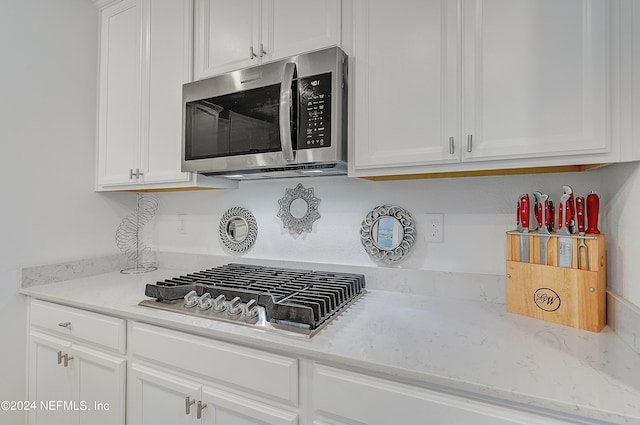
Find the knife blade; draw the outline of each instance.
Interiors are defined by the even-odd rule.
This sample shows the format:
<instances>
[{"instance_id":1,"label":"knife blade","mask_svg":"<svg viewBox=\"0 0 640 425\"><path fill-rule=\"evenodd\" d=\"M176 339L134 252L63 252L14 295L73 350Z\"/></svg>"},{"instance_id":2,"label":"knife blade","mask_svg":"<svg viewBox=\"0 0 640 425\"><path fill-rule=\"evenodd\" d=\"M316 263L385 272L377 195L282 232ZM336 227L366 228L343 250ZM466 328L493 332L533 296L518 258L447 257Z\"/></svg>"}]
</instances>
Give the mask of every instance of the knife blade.
<instances>
[{"instance_id":1,"label":"knife blade","mask_svg":"<svg viewBox=\"0 0 640 425\"><path fill-rule=\"evenodd\" d=\"M530 262L530 258L529 239L528 235L529 231L530 207L530 199L528 194L522 194L518 201L517 221L518 225L518 231L521 233L519 238L520 240L520 262Z\"/></svg>"},{"instance_id":2,"label":"knife blade","mask_svg":"<svg viewBox=\"0 0 640 425\"><path fill-rule=\"evenodd\" d=\"M558 227L557 234L562 235L570 235L571 212L570 201L571 197L567 192L561 196L558 208L559 213L558 218ZM558 266L566 268L572 268L572 251L573 239L560 237L558 241Z\"/></svg>"},{"instance_id":3,"label":"knife blade","mask_svg":"<svg viewBox=\"0 0 640 425\"><path fill-rule=\"evenodd\" d=\"M548 243L550 236L548 226L550 222L549 212L550 212L549 208L548 195L537 191L533 193L536 200L538 225L538 232L543 236L540 236L540 264L545 265L547 264Z\"/></svg>"}]
</instances>

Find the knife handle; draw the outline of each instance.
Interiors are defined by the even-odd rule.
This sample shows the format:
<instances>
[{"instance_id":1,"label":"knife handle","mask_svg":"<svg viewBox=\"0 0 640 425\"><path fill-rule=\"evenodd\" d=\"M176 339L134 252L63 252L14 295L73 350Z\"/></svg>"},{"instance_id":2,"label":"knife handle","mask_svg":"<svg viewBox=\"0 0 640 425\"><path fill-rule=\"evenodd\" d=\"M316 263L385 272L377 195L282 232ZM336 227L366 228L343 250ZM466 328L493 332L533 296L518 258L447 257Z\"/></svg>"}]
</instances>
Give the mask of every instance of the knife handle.
<instances>
[{"instance_id":1,"label":"knife handle","mask_svg":"<svg viewBox=\"0 0 640 425\"><path fill-rule=\"evenodd\" d=\"M563 215L564 211L564 206L562 201L561 201L558 206L558 225L557 229L560 230L563 228L564 224L564 219Z\"/></svg>"},{"instance_id":2,"label":"knife handle","mask_svg":"<svg viewBox=\"0 0 640 425\"><path fill-rule=\"evenodd\" d=\"M575 201L576 205L576 217L578 229L578 232L581 234L585 232L585 197L576 197Z\"/></svg>"},{"instance_id":3,"label":"knife handle","mask_svg":"<svg viewBox=\"0 0 640 425\"><path fill-rule=\"evenodd\" d=\"M588 227L585 233L594 234L601 234L598 228L599 208L599 197L594 191L588 195L586 200L587 212Z\"/></svg>"},{"instance_id":4,"label":"knife handle","mask_svg":"<svg viewBox=\"0 0 640 425\"><path fill-rule=\"evenodd\" d=\"M549 215L550 217L548 227L548 231L552 233L555 226L555 207L552 199L548 201L549 205Z\"/></svg>"},{"instance_id":5,"label":"knife handle","mask_svg":"<svg viewBox=\"0 0 640 425\"><path fill-rule=\"evenodd\" d=\"M544 222L543 225L548 227L550 223L550 207L548 197L543 200L543 210L544 208L543 218Z\"/></svg>"},{"instance_id":6,"label":"knife handle","mask_svg":"<svg viewBox=\"0 0 640 425\"><path fill-rule=\"evenodd\" d=\"M519 219L522 229L529 229L530 211L530 199L528 193L521 196L519 203Z\"/></svg>"}]
</instances>

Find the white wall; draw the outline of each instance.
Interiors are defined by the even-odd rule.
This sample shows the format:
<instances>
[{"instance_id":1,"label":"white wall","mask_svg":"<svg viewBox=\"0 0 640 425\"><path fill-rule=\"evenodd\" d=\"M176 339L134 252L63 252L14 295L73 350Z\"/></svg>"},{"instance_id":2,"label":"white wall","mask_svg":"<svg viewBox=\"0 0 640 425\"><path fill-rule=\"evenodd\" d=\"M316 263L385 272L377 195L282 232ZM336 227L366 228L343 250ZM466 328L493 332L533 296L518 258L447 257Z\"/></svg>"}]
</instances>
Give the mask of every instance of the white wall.
<instances>
[{"instance_id":1,"label":"white wall","mask_svg":"<svg viewBox=\"0 0 640 425\"><path fill-rule=\"evenodd\" d=\"M341 177L328 177L250 182L243 182L238 190L164 194L160 196L160 208L155 224L158 236L158 247L162 250L215 254L228 254L220 244L217 235L220 218L229 207L238 206L248 208L255 216L258 223L258 238L253 248L245 256L251 258L288 259L343 264L374 265L360 244L359 231L362 220L371 209L382 204L395 204L407 209L417 221L420 235L414 249L408 258L396 267L416 269L494 274L503 274L505 267L505 232L515 227L516 198L522 193L538 190L548 193L556 200L561 196L563 183L572 185L576 193L585 195L591 190L599 190L599 173L592 171L583 173L551 174L385 182L379 182ZM314 223L312 233L294 237L283 229L281 220L277 216L279 199L283 197L286 189L295 187L299 183L314 188L315 196L321 200L319 207L321 218ZM422 239L425 227L424 213L444 213L444 244L427 243ZM178 216L186 213L186 234L178 233Z\"/></svg>"},{"instance_id":2,"label":"white wall","mask_svg":"<svg viewBox=\"0 0 640 425\"><path fill-rule=\"evenodd\" d=\"M604 209L606 220L604 225L607 230L608 280L609 288L640 308L640 164L636 163L627 164L618 164L601 170L603 184L601 194L605 202Z\"/></svg>"},{"instance_id":3,"label":"white wall","mask_svg":"<svg viewBox=\"0 0 640 425\"><path fill-rule=\"evenodd\" d=\"M134 205L134 196L130 194L101 195L94 192L94 173L98 16L94 5L88 0L1 0L0 5L0 51L2 55L0 70L0 191L2 198L0 217L2 232L0 250L0 354L0 400L26 400L26 305L24 297L18 294L21 268L31 266L116 253L114 234L118 223ZM0 424L24 423L21 413L0 412Z\"/></svg>"}]
</instances>

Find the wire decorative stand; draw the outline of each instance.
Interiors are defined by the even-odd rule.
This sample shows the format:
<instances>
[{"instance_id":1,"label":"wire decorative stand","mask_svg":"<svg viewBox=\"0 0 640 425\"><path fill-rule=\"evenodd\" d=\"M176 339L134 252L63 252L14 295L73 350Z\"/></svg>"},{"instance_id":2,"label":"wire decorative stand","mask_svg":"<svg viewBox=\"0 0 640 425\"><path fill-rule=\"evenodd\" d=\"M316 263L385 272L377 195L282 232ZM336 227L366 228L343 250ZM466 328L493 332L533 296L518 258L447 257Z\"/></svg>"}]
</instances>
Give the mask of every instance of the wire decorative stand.
<instances>
[{"instance_id":1,"label":"wire decorative stand","mask_svg":"<svg viewBox=\"0 0 640 425\"><path fill-rule=\"evenodd\" d=\"M142 241L141 234L141 229L156 215L158 204L157 198L150 196L143 196L137 193L137 205L133 213L124 218L116 230L115 240L118 247L127 257L133 266L119 271L124 274L135 274L144 273L157 270L157 263L150 258L151 248Z\"/></svg>"}]
</instances>

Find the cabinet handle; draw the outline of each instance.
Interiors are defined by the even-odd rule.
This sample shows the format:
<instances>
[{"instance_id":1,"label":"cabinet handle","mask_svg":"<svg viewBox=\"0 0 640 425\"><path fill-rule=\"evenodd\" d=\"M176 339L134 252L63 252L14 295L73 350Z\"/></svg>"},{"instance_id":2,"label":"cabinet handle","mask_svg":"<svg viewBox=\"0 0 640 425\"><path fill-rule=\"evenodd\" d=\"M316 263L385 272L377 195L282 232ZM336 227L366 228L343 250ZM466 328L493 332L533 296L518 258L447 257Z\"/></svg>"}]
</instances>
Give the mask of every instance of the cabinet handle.
<instances>
[{"instance_id":1,"label":"cabinet handle","mask_svg":"<svg viewBox=\"0 0 640 425\"><path fill-rule=\"evenodd\" d=\"M264 50L264 46L263 43L260 43L260 58L261 58L267 54L268 53Z\"/></svg>"},{"instance_id":2,"label":"cabinet handle","mask_svg":"<svg viewBox=\"0 0 640 425\"><path fill-rule=\"evenodd\" d=\"M58 323L58 326L66 328L70 327L71 323L72 322L60 322L62 323Z\"/></svg>"},{"instance_id":3,"label":"cabinet handle","mask_svg":"<svg viewBox=\"0 0 640 425\"><path fill-rule=\"evenodd\" d=\"M69 357L68 353L67 355L66 353L63 357L62 355L64 362L64 367L68 367L68 365L69 361L74 359L74 357Z\"/></svg>"},{"instance_id":4,"label":"cabinet handle","mask_svg":"<svg viewBox=\"0 0 640 425\"><path fill-rule=\"evenodd\" d=\"M199 401L197 403L197 419L201 419L202 417L202 411L207 407L206 403L201 403L203 402Z\"/></svg>"},{"instance_id":5,"label":"cabinet handle","mask_svg":"<svg viewBox=\"0 0 640 425\"><path fill-rule=\"evenodd\" d=\"M472 152L472 135L468 135L467 140L467 152Z\"/></svg>"},{"instance_id":6,"label":"cabinet handle","mask_svg":"<svg viewBox=\"0 0 640 425\"><path fill-rule=\"evenodd\" d=\"M449 151L450 155L452 155L456 152L455 151L454 137L449 137Z\"/></svg>"},{"instance_id":7,"label":"cabinet handle","mask_svg":"<svg viewBox=\"0 0 640 425\"><path fill-rule=\"evenodd\" d=\"M135 176L136 180L138 178L144 175L143 174L140 170L141 169L137 168L134 173L133 169L130 169L130 179L134 179Z\"/></svg>"},{"instance_id":8,"label":"cabinet handle","mask_svg":"<svg viewBox=\"0 0 640 425\"><path fill-rule=\"evenodd\" d=\"M134 174L133 169L130 169L130 172L129 177L131 181L134 177Z\"/></svg>"},{"instance_id":9,"label":"cabinet handle","mask_svg":"<svg viewBox=\"0 0 640 425\"><path fill-rule=\"evenodd\" d=\"M57 355L58 357L58 365L62 364L62 357L63 359L62 351L58 351Z\"/></svg>"},{"instance_id":10,"label":"cabinet handle","mask_svg":"<svg viewBox=\"0 0 640 425\"><path fill-rule=\"evenodd\" d=\"M195 401L191 401L189 396L188 395L185 399L185 411L186 415L190 415L191 411L191 405L195 404L196 403Z\"/></svg>"},{"instance_id":11,"label":"cabinet handle","mask_svg":"<svg viewBox=\"0 0 640 425\"><path fill-rule=\"evenodd\" d=\"M250 60L252 60L256 57L258 56L254 53L254 49L253 46L250 46Z\"/></svg>"}]
</instances>

